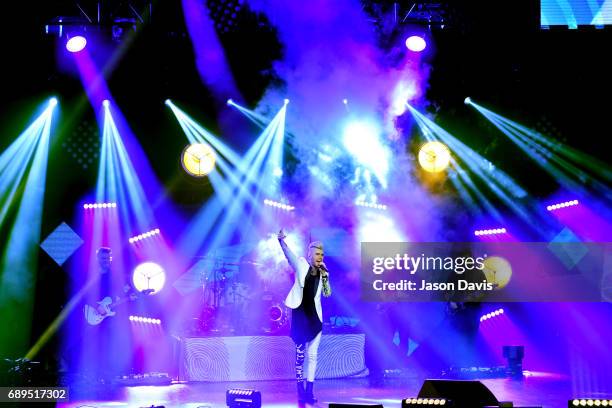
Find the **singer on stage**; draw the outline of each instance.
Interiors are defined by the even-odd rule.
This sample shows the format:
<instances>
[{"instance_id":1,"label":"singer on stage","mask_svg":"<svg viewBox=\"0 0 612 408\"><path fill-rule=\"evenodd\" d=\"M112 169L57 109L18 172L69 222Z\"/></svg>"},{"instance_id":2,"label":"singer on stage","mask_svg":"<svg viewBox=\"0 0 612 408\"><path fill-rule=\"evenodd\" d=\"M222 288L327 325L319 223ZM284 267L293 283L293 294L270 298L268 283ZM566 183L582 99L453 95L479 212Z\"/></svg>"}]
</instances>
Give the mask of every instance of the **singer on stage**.
<instances>
[{"instance_id":1,"label":"singer on stage","mask_svg":"<svg viewBox=\"0 0 612 408\"><path fill-rule=\"evenodd\" d=\"M292 309L291 336L296 346L296 371L298 402L316 403L313 393L313 386L317 361L317 354L322 332L322 319L321 294L327 297L331 295L328 272L323 260L324 255L322 242L317 241L310 243L308 247L307 258L297 257L289 248L284 240L286 236L282 229L278 234L279 242L284 253L295 274L294 283L285 300L285 304ZM306 387L304 387L304 367L305 355L307 355L307 378Z\"/></svg>"}]
</instances>

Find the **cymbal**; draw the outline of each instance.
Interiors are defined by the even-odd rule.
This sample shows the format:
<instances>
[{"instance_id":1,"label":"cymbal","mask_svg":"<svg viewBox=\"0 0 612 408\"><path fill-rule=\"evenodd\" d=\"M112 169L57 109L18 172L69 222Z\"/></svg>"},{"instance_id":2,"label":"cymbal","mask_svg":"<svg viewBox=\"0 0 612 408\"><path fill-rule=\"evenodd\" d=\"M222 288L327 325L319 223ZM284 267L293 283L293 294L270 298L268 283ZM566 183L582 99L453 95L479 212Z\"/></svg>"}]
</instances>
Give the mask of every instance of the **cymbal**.
<instances>
[{"instance_id":1,"label":"cymbal","mask_svg":"<svg viewBox=\"0 0 612 408\"><path fill-rule=\"evenodd\" d=\"M258 266L263 266L263 264L261 263L256 262L252 261L244 261L241 263L246 264Z\"/></svg>"},{"instance_id":2,"label":"cymbal","mask_svg":"<svg viewBox=\"0 0 612 408\"><path fill-rule=\"evenodd\" d=\"M263 264L252 261L242 261L238 262L223 262L224 265L231 265L235 266L246 265L250 265L263 266Z\"/></svg>"},{"instance_id":3,"label":"cymbal","mask_svg":"<svg viewBox=\"0 0 612 408\"><path fill-rule=\"evenodd\" d=\"M252 260L241 260L235 256L224 256L205 255L203 256L195 256L191 258L199 260L198 262L211 263L218 265L227 265L238 266L247 264L251 265L264 266L260 263Z\"/></svg>"}]
</instances>

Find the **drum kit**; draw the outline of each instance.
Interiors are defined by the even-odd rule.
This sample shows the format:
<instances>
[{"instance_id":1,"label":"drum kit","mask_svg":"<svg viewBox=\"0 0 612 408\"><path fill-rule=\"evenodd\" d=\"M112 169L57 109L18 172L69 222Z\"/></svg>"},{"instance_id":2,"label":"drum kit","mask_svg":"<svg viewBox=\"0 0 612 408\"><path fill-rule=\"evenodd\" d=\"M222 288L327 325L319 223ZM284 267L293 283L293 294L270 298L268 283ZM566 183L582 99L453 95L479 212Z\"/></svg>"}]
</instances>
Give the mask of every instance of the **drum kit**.
<instances>
[{"instance_id":1,"label":"drum kit","mask_svg":"<svg viewBox=\"0 0 612 408\"><path fill-rule=\"evenodd\" d=\"M210 269L201 273L202 293L202 299L199 317L193 319L194 323L191 332L200 335L244 335L283 334L289 330L289 310L284 304L281 297L266 288L260 290L259 285L246 283L240 272L240 267L244 265L259 266L262 265L252 261L228 262L218 259Z\"/></svg>"}]
</instances>

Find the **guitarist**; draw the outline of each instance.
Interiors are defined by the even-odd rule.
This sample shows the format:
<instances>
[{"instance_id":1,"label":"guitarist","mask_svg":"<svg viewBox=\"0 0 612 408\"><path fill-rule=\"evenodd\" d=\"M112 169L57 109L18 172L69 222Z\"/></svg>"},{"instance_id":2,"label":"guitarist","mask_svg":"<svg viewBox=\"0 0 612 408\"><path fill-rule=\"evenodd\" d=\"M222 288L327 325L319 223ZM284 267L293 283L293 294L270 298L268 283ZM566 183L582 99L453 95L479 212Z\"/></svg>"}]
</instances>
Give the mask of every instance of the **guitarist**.
<instances>
[{"instance_id":1,"label":"guitarist","mask_svg":"<svg viewBox=\"0 0 612 408\"><path fill-rule=\"evenodd\" d=\"M123 295L133 300L137 299L137 294L130 285L126 283L123 276L118 276L112 274L112 250L108 247L102 247L97 250L96 254L99 266L100 277L99 292L99 299L102 299L108 296L115 302L119 301ZM120 283L122 287L122 294L121 296L117 295L115 289L117 282L115 281L119 278L122 278ZM99 304L97 307L97 311L103 316L108 313L108 309Z\"/></svg>"},{"instance_id":2,"label":"guitarist","mask_svg":"<svg viewBox=\"0 0 612 408\"><path fill-rule=\"evenodd\" d=\"M109 316L96 325L91 325L85 320L85 316L81 314L83 321L81 327L83 327L80 349L81 360L80 369L86 373L94 376L93 381L108 383L116 376L127 372L132 362L131 353L132 348L129 323L126 313L118 313L118 316ZM112 262L112 250L108 247L100 247L96 252L98 267L97 284L93 284L86 297L88 305L83 305L84 309L90 306L96 308L98 313L105 315L109 311L116 312L118 310L108 309L97 303L106 297L110 297L114 302L125 296L135 299L136 293L128 283L122 273L113 273Z\"/></svg>"}]
</instances>

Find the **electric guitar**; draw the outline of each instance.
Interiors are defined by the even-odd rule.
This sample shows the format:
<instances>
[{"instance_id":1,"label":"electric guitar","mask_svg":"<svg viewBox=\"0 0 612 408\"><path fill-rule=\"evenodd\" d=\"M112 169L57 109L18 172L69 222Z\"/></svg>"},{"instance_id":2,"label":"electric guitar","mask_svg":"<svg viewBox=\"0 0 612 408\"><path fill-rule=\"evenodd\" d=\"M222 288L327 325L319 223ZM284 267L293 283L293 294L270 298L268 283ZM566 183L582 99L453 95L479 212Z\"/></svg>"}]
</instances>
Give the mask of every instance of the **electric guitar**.
<instances>
[{"instance_id":1,"label":"electric guitar","mask_svg":"<svg viewBox=\"0 0 612 408\"><path fill-rule=\"evenodd\" d=\"M148 295L154 292L154 289L146 289L137 293L132 293L129 295L119 299L113 302L112 298L108 296L99 301L96 306L85 305L83 309L85 319L89 325L99 325L103 320L116 314L114 310L115 307L127 301L131 301L135 300L142 295Z\"/></svg>"}]
</instances>

